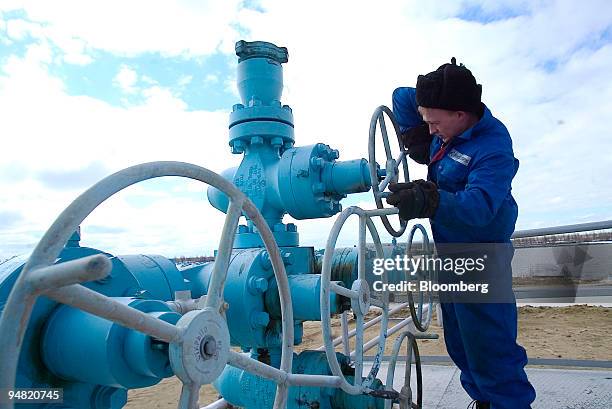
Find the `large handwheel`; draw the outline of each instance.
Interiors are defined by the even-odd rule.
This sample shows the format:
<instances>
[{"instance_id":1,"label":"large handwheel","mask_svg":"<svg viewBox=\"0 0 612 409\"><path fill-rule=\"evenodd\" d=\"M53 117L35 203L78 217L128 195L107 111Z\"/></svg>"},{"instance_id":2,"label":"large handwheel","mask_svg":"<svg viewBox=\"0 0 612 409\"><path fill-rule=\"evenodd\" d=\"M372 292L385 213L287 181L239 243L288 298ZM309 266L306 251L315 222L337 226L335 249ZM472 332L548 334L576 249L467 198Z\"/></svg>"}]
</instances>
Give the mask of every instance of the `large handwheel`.
<instances>
[{"instance_id":1,"label":"large handwheel","mask_svg":"<svg viewBox=\"0 0 612 409\"><path fill-rule=\"evenodd\" d=\"M379 298L373 298L365 278L366 252L366 226L375 244L377 257L384 258L382 245L377 231L369 215L384 213L379 210L366 211L358 207L353 206L342 211L334 223L327 241L322 266L320 304L321 302L321 323L325 350L332 374L340 378L340 388L346 392L353 395L372 392L370 387L378 372L385 346L388 317L389 296L388 291L384 291ZM331 332L331 325L329 291L350 298L352 310L356 318L355 353L355 374L353 384L349 383L342 372L336 355ZM354 214L359 216L358 274L358 278L354 282L351 289L346 288L330 281L335 246L339 234L348 217ZM382 321L377 353L372 367L366 378L362 381L363 363L363 348L364 318L372 305L382 308ZM382 282L387 283L386 275L382 274Z\"/></svg>"},{"instance_id":2,"label":"large handwheel","mask_svg":"<svg viewBox=\"0 0 612 409\"><path fill-rule=\"evenodd\" d=\"M400 136L399 128L392 112L387 106L379 106L373 113L370 125L368 149L370 174L372 186L372 190L377 208L381 209L385 207L382 200L387 194L384 192L389 183L399 181L399 165L401 162L405 182L409 182L409 174L406 156ZM383 171L384 177L382 181L379 181L379 171L376 160L376 132L377 124L379 124L386 157L385 170ZM384 117L384 113L387 115L393 126L399 146L400 153L397 158L393 158ZM395 237L400 237L404 232L407 225L407 221L400 219L400 228L396 231L392 226L386 214L381 216L383 224L388 232Z\"/></svg>"},{"instance_id":3,"label":"large handwheel","mask_svg":"<svg viewBox=\"0 0 612 409\"><path fill-rule=\"evenodd\" d=\"M409 308L414 326L418 331L425 332L428 328L432 319L433 307L433 295L431 291L427 291L426 297L419 287L418 294L418 303L416 306L412 292L408 291L408 296ZM413 246L414 234L418 229L421 233L423 238L424 254L428 256L433 254L433 250L427 233L423 225L419 224L415 224L411 230L407 241L406 252L407 257L412 258L413 254L412 248ZM419 275L419 279L432 281L434 277L433 270L427 265L423 270L424 273ZM429 304L426 314L424 317L424 304Z\"/></svg>"},{"instance_id":4,"label":"large handwheel","mask_svg":"<svg viewBox=\"0 0 612 409\"><path fill-rule=\"evenodd\" d=\"M292 357L294 337L293 314L288 282L279 249L267 224L253 203L233 184L214 172L195 165L179 162L152 162L131 167L118 172L102 180L80 196L62 212L37 245L18 278L6 303L0 322L0 388L14 388L18 360L22 341L33 306L38 296L42 295L147 334L170 344L169 351L172 368L183 384L178 409L196 409L200 386L216 379L227 364L255 373L278 384L274 405L274 409L285 409L291 377ZM177 176L198 180L218 188L229 197L230 202L211 279L204 309L189 312L182 317L175 326L77 284L106 276L112 267L105 255L97 255L53 265L62 248L80 223L99 205L114 194L131 185L145 180L164 176ZM230 350L229 334L227 324L220 312L223 301L223 292L236 229L243 212L253 221L262 238L271 260L279 291L282 316L282 352L280 370ZM3 408L12 409L14 403L7 403Z\"/></svg>"}]
</instances>

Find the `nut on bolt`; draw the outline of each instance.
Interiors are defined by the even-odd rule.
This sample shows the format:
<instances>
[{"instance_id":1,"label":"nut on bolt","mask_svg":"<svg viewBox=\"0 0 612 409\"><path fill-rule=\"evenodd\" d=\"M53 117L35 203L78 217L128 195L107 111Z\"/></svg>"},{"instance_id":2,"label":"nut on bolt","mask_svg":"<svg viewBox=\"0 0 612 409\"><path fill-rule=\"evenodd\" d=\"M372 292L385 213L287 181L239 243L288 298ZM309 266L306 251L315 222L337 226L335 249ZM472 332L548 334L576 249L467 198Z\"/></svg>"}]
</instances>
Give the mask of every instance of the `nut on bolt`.
<instances>
[{"instance_id":1,"label":"nut on bolt","mask_svg":"<svg viewBox=\"0 0 612 409\"><path fill-rule=\"evenodd\" d=\"M319 157L312 157L310 162L313 169L321 169L324 165L324 159Z\"/></svg>"},{"instance_id":2,"label":"nut on bolt","mask_svg":"<svg viewBox=\"0 0 612 409\"><path fill-rule=\"evenodd\" d=\"M265 278L259 277L252 277L249 279L248 288L249 292L250 292L255 295L259 293L264 293L268 288L268 282Z\"/></svg>"},{"instance_id":3,"label":"nut on bolt","mask_svg":"<svg viewBox=\"0 0 612 409\"><path fill-rule=\"evenodd\" d=\"M256 311L252 313L250 317L250 321L252 326L267 326L270 320L269 314L265 312L260 311Z\"/></svg>"},{"instance_id":4,"label":"nut on bolt","mask_svg":"<svg viewBox=\"0 0 612 409\"><path fill-rule=\"evenodd\" d=\"M272 266L272 264L269 255L267 251L263 251L261 254L260 259L260 263L263 269L265 270L269 270Z\"/></svg>"},{"instance_id":5,"label":"nut on bolt","mask_svg":"<svg viewBox=\"0 0 612 409\"><path fill-rule=\"evenodd\" d=\"M270 142L271 146L278 148L282 146L283 144L283 139L279 137L273 137Z\"/></svg>"},{"instance_id":6,"label":"nut on bolt","mask_svg":"<svg viewBox=\"0 0 612 409\"><path fill-rule=\"evenodd\" d=\"M291 253L290 252L286 252L282 254L283 263L286 265L291 265L293 261L293 257Z\"/></svg>"},{"instance_id":7,"label":"nut on bolt","mask_svg":"<svg viewBox=\"0 0 612 409\"><path fill-rule=\"evenodd\" d=\"M324 183L321 182L313 184L312 189L313 193L317 194L325 192L326 187Z\"/></svg>"}]
</instances>

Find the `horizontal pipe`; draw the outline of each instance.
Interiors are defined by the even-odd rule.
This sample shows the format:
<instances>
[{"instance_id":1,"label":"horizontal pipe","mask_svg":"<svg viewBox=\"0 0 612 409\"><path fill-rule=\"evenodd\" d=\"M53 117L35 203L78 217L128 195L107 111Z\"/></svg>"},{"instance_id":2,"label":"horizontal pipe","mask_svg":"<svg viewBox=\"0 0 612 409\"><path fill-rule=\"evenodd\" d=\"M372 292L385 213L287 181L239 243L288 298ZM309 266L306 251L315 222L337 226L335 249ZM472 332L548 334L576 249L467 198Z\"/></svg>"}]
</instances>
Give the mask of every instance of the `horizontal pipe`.
<instances>
[{"instance_id":1,"label":"horizontal pipe","mask_svg":"<svg viewBox=\"0 0 612 409\"><path fill-rule=\"evenodd\" d=\"M572 233L597 230L612 229L612 220L605 220L607 221L594 222L578 224L559 226L550 227L517 231L512 236L512 238L521 238L542 236L551 235Z\"/></svg>"}]
</instances>

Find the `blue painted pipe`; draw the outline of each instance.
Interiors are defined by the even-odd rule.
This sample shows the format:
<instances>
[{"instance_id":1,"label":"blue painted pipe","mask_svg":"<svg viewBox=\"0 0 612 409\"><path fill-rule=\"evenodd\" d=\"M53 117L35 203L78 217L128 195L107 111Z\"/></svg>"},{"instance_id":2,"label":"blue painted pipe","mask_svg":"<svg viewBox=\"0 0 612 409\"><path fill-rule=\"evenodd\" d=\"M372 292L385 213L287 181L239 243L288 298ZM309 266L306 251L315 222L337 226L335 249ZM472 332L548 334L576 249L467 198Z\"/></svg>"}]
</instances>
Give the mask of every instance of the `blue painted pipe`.
<instances>
[{"instance_id":1,"label":"blue painted pipe","mask_svg":"<svg viewBox=\"0 0 612 409\"><path fill-rule=\"evenodd\" d=\"M55 310L48 319L41 335L41 356L46 368L56 376L65 380L122 388L139 388L157 384L163 378L172 376L166 344L154 341L151 337L140 332L128 329L112 322L66 305L62 305ZM116 300L174 325L181 316L173 311L162 301L127 298L115 298Z\"/></svg>"}]
</instances>

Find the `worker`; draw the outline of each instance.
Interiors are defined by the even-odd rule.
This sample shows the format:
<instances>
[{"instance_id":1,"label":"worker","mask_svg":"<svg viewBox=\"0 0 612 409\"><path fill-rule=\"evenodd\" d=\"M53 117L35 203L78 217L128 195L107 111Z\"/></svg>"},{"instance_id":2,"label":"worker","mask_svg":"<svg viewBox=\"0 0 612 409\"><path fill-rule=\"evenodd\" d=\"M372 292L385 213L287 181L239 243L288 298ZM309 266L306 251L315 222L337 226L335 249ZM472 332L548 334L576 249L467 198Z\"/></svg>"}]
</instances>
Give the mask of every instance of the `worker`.
<instances>
[{"instance_id":1,"label":"worker","mask_svg":"<svg viewBox=\"0 0 612 409\"><path fill-rule=\"evenodd\" d=\"M400 136L410 158L429 167L427 180L390 184L387 202L397 207L401 219L429 218L434 239L438 243L502 243L511 248L510 238L514 230L518 212L517 205L511 193L511 183L518 169L518 161L514 156L509 132L481 101L482 87L467 68L453 59L432 72L418 76L416 88L405 87L397 88L393 94L393 112L399 126ZM450 356L461 372L460 378L463 388L473 400L469 407L481 409L528 409L535 398L535 391L524 370L527 360L526 350L517 343L517 310L513 294L511 302L493 303L441 302L445 343ZM511 255L496 264L494 273L511 284Z\"/></svg>"}]
</instances>

